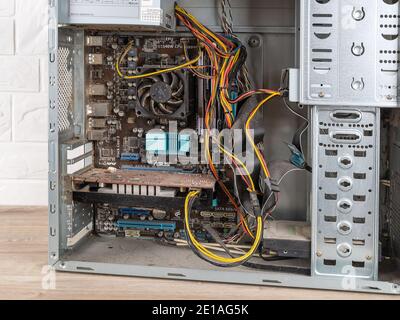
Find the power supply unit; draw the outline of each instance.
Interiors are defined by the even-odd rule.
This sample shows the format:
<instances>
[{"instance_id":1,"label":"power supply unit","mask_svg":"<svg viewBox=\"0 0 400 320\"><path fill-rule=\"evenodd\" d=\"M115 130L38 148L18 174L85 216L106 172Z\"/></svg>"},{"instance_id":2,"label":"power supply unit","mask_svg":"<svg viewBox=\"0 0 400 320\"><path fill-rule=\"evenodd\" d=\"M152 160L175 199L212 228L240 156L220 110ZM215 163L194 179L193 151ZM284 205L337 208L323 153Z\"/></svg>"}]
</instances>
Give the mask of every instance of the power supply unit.
<instances>
[{"instance_id":1,"label":"power supply unit","mask_svg":"<svg viewBox=\"0 0 400 320\"><path fill-rule=\"evenodd\" d=\"M171 30L175 30L175 25L174 0L168 0L166 1L158 0L70 0L66 0L59 3L59 23L69 24L98 25L122 25L126 26L131 25L137 27L141 26L147 29Z\"/></svg>"}]
</instances>

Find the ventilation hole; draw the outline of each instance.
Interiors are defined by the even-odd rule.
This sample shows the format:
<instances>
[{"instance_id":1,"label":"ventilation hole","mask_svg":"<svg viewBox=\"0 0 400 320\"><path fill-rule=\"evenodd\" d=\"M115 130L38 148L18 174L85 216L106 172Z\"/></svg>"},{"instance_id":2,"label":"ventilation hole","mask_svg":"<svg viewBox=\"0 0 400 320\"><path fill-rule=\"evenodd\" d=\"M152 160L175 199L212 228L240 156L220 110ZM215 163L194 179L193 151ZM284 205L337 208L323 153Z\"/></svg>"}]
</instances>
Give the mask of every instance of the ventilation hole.
<instances>
[{"instance_id":1,"label":"ventilation hole","mask_svg":"<svg viewBox=\"0 0 400 320\"><path fill-rule=\"evenodd\" d=\"M328 39L331 35L331 33L314 33L314 35L318 38L322 40Z\"/></svg>"},{"instance_id":2,"label":"ventilation hole","mask_svg":"<svg viewBox=\"0 0 400 320\"><path fill-rule=\"evenodd\" d=\"M337 156L338 154L338 150L325 150L325 155L328 156Z\"/></svg>"},{"instance_id":3,"label":"ventilation hole","mask_svg":"<svg viewBox=\"0 0 400 320\"><path fill-rule=\"evenodd\" d=\"M354 173L353 175L354 179L361 180L365 180L367 176L366 173Z\"/></svg>"},{"instance_id":4,"label":"ventilation hole","mask_svg":"<svg viewBox=\"0 0 400 320\"><path fill-rule=\"evenodd\" d=\"M325 199L328 200L337 200L337 194L325 194Z\"/></svg>"},{"instance_id":5,"label":"ventilation hole","mask_svg":"<svg viewBox=\"0 0 400 320\"><path fill-rule=\"evenodd\" d=\"M338 173L336 172L325 172L325 177L328 178L336 178L338 177Z\"/></svg>"},{"instance_id":6,"label":"ventilation hole","mask_svg":"<svg viewBox=\"0 0 400 320\"><path fill-rule=\"evenodd\" d=\"M333 222L333 223L337 222L337 217L335 216L324 216L325 223L326 222Z\"/></svg>"},{"instance_id":7,"label":"ventilation hole","mask_svg":"<svg viewBox=\"0 0 400 320\"><path fill-rule=\"evenodd\" d=\"M358 224L365 224L366 222L366 218L357 217L353 217L353 223Z\"/></svg>"},{"instance_id":8,"label":"ventilation hole","mask_svg":"<svg viewBox=\"0 0 400 320\"><path fill-rule=\"evenodd\" d=\"M313 68L315 72L320 74L324 74L328 73L331 69L332 68L326 67L315 67Z\"/></svg>"},{"instance_id":9,"label":"ventilation hole","mask_svg":"<svg viewBox=\"0 0 400 320\"><path fill-rule=\"evenodd\" d=\"M324 265L329 266L336 266L336 260L324 259Z\"/></svg>"},{"instance_id":10,"label":"ventilation hole","mask_svg":"<svg viewBox=\"0 0 400 320\"><path fill-rule=\"evenodd\" d=\"M368 137L372 137L373 135L373 130L364 130L364 136Z\"/></svg>"},{"instance_id":11,"label":"ventilation hole","mask_svg":"<svg viewBox=\"0 0 400 320\"><path fill-rule=\"evenodd\" d=\"M328 244L335 244L337 243L337 239L335 238L329 238L325 237L324 240L325 243Z\"/></svg>"},{"instance_id":12,"label":"ventilation hole","mask_svg":"<svg viewBox=\"0 0 400 320\"><path fill-rule=\"evenodd\" d=\"M364 157L364 159L367 155L367 152L365 151L354 151L354 156L357 157Z\"/></svg>"},{"instance_id":13,"label":"ventilation hole","mask_svg":"<svg viewBox=\"0 0 400 320\"><path fill-rule=\"evenodd\" d=\"M313 23L312 26L315 27L326 27L330 28L334 26L330 23Z\"/></svg>"},{"instance_id":14,"label":"ventilation hole","mask_svg":"<svg viewBox=\"0 0 400 320\"><path fill-rule=\"evenodd\" d=\"M334 121L356 122L360 121L362 117L362 116L361 112L357 111L337 110L330 114L330 118Z\"/></svg>"},{"instance_id":15,"label":"ventilation hole","mask_svg":"<svg viewBox=\"0 0 400 320\"><path fill-rule=\"evenodd\" d=\"M354 195L353 198L354 201L357 202L365 202L366 200L366 196L364 195Z\"/></svg>"},{"instance_id":16,"label":"ventilation hole","mask_svg":"<svg viewBox=\"0 0 400 320\"><path fill-rule=\"evenodd\" d=\"M326 58L316 58L312 59L313 62L322 63L331 63L332 61L332 59Z\"/></svg>"},{"instance_id":17,"label":"ventilation hole","mask_svg":"<svg viewBox=\"0 0 400 320\"><path fill-rule=\"evenodd\" d=\"M66 47L60 47L58 50L58 69L59 83L62 83L64 85L58 87L58 128L59 132L63 132L69 129L71 124L69 116L72 112L73 98L73 70L69 68L70 62L71 50Z\"/></svg>"},{"instance_id":18,"label":"ventilation hole","mask_svg":"<svg viewBox=\"0 0 400 320\"><path fill-rule=\"evenodd\" d=\"M382 37L386 40L390 41L394 41L394 40L398 39L398 34L394 35L388 34L382 34Z\"/></svg>"},{"instance_id":19,"label":"ventilation hole","mask_svg":"<svg viewBox=\"0 0 400 320\"><path fill-rule=\"evenodd\" d=\"M354 246L365 246L365 240L357 239L353 239L352 242Z\"/></svg>"},{"instance_id":20,"label":"ventilation hole","mask_svg":"<svg viewBox=\"0 0 400 320\"><path fill-rule=\"evenodd\" d=\"M320 18L329 18L334 16L331 14L313 14L313 17Z\"/></svg>"},{"instance_id":21,"label":"ventilation hole","mask_svg":"<svg viewBox=\"0 0 400 320\"><path fill-rule=\"evenodd\" d=\"M340 132L341 131L335 132L334 131L331 135L331 139L333 142L340 143L357 143L361 141L362 137L360 133L354 130L352 131L347 131L349 132L344 131Z\"/></svg>"},{"instance_id":22,"label":"ventilation hole","mask_svg":"<svg viewBox=\"0 0 400 320\"><path fill-rule=\"evenodd\" d=\"M364 268L365 266L365 262L356 261L352 261L352 266L355 268Z\"/></svg>"},{"instance_id":23,"label":"ventilation hole","mask_svg":"<svg viewBox=\"0 0 400 320\"><path fill-rule=\"evenodd\" d=\"M331 49L312 49L312 52L317 53L332 53L333 50Z\"/></svg>"}]
</instances>

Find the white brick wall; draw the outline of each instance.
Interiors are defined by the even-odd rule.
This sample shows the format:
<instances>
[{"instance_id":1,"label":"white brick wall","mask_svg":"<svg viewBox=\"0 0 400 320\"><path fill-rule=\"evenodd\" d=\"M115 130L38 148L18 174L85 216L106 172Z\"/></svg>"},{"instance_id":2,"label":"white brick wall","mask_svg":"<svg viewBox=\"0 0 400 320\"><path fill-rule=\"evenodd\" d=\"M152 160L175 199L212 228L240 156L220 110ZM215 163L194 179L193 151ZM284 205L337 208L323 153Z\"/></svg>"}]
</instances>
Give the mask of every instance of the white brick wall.
<instances>
[{"instance_id":1,"label":"white brick wall","mask_svg":"<svg viewBox=\"0 0 400 320\"><path fill-rule=\"evenodd\" d=\"M48 119L47 106L48 102L47 85L47 8L48 0L0 0L0 205L47 205L47 123Z\"/></svg>"}]
</instances>

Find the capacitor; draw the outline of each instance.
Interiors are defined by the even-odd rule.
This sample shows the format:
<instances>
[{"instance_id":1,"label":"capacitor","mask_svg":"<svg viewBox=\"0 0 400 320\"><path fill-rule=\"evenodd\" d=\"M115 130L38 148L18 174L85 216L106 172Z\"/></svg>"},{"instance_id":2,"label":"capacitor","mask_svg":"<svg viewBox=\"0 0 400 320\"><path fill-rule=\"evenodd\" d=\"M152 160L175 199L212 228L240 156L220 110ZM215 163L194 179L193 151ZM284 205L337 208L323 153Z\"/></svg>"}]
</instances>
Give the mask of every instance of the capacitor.
<instances>
[{"instance_id":1,"label":"capacitor","mask_svg":"<svg viewBox=\"0 0 400 320\"><path fill-rule=\"evenodd\" d=\"M162 210L154 209L152 213L152 215L155 219L160 220L162 220L166 218L167 212L164 210Z\"/></svg>"},{"instance_id":2,"label":"capacitor","mask_svg":"<svg viewBox=\"0 0 400 320\"><path fill-rule=\"evenodd\" d=\"M164 233L165 232L161 231L157 233L157 235L159 238L163 237Z\"/></svg>"}]
</instances>

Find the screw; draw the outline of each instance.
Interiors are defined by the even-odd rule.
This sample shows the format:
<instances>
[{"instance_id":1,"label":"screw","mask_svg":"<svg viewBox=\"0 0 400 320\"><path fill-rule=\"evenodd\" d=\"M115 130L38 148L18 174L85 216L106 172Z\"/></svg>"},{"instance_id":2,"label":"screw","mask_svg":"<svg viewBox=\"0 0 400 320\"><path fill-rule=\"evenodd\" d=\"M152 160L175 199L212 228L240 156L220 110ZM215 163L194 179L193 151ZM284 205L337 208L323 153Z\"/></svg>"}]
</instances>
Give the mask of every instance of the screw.
<instances>
[{"instance_id":1,"label":"screw","mask_svg":"<svg viewBox=\"0 0 400 320\"><path fill-rule=\"evenodd\" d=\"M324 98L325 97L325 93L324 92L320 92L319 95L320 98Z\"/></svg>"},{"instance_id":2,"label":"screw","mask_svg":"<svg viewBox=\"0 0 400 320\"><path fill-rule=\"evenodd\" d=\"M367 256L366 258L368 261L372 260L372 257L371 256Z\"/></svg>"},{"instance_id":3,"label":"screw","mask_svg":"<svg viewBox=\"0 0 400 320\"><path fill-rule=\"evenodd\" d=\"M318 251L317 250L317 254L316 252L317 257L322 257L322 252Z\"/></svg>"},{"instance_id":4,"label":"screw","mask_svg":"<svg viewBox=\"0 0 400 320\"><path fill-rule=\"evenodd\" d=\"M256 48L260 46L261 45L261 41L259 37L257 36L253 36L251 37L250 37L248 41L248 45L252 48Z\"/></svg>"}]
</instances>

